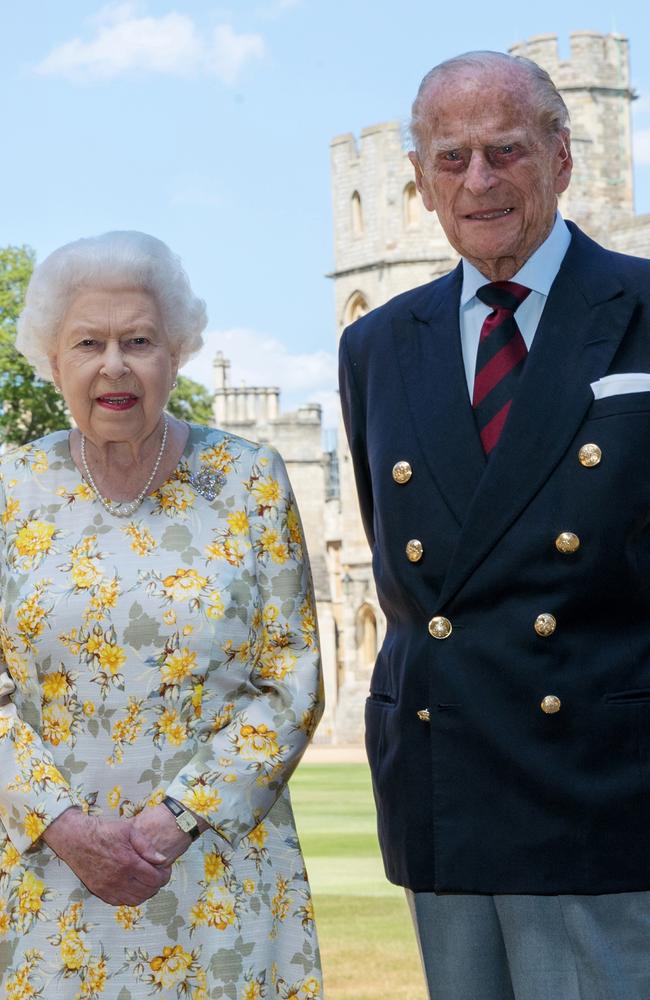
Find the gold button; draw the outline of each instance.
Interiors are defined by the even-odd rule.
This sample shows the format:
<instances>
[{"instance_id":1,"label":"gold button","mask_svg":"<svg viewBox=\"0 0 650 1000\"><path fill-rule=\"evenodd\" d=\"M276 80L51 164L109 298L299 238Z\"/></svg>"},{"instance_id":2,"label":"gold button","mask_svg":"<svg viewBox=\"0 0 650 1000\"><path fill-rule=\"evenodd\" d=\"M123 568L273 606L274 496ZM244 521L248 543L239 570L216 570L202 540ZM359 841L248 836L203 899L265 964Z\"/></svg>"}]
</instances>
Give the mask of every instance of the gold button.
<instances>
[{"instance_id":1,"label":"gold button","mask_svg":"<svg viewBox=\"0 0 650 1000\"><path fill-rule=\"evenodd\" d=\"M407 557L411 562L419 562L423 555L423 547L421 542L417 539L412 539L407 542L405 549Z\"/></svg>"},{"instance_id":2,"label":"gold button","mask_svg":"<svg viewBox=\"0 0 650 1000\"><path fill-rule=\"evenodd\" d=\"M393 466L392 473L394 481L399 484L403 484L409 481L412 476L412 468L408 461L403 460L398 462Z\"/></svg>"},{"instance_id":3,"label":"gold button","mask_svg":"<svg viewBox=\"0 0 650 1000\"><path fill-rule=\"evenodd\" d=\"M452 634L452 624L446 617L440 616L435 616L429 621L428 629L431 636L437 639L446 639Z\"/></svg>"},{"instance_id":4,"label":"gold button","mask_svg":"<svg viewBox=\"0 0 650 1000\"><path fill-rule=\"evenodd\" d=\"M560 711L561 705L560 699L554 695L548 695L543 698L540 707L545 714L554 714Z\"/></svg>"},{"instance_id":5,"label":"gold button","mask_svg":"<svg viewBox=\"0 0 650 1000\"><path fill-rule=\"evenodd\" d=\"M581 464L585 467L592 467L596 466L600 463L602 456L602 452L599 446L594 443L587 443L581 447L578 453L578 457Z\"/></svg>"},{"instance_id":6,"label":"gold button","mask_svg":"<svg viewBox=\"0 0 650 1000\"><path fill-rule=\"evenodd\" d=\"M563 532L558 535L555 541L555 545L558 551L564 554L568 554L576 552L580 546L580 539L574 532Z\"/></svg>"},{"instance_id":7,"label":"gold button","mask_svg":"<svg viewBox=\"0 0 650 1000\"><path fill-rule=\"evenodd\" d=\"M421 721L426 722L430 722L430 713L428 708L417 710L417 716Z\"/></svg>"},{"instance_id":8,"label":"gold button","mask_svg":"<svg viewBox=\"0 0 650 1000\"><path fill-rule=\"evenodd\" d=\"M543 613L538 615L534 623L534 629L539 636L546 637L550 636L555 632L557 625L555 617L549 613Z\"/></svg>"}]
</instances>

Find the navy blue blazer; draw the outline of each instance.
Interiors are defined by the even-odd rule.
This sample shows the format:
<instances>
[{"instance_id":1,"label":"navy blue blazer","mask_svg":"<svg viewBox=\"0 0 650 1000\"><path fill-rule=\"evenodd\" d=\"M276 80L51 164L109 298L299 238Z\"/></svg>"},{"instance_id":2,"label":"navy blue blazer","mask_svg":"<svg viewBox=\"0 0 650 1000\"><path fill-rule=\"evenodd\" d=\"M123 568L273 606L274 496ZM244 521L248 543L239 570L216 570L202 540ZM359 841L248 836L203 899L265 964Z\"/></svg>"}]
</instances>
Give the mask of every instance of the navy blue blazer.
<instances>
[{"instance_id":1,"label":"navy blue blazer","mask_svg":"<svg viewBox=\"0 0 650 1000\"><path fill-rule=\"evenodd\" d=\"M461 354L458 314L462 269L398 297L354 323L343 334L340 353L342 406L380 601L387 618L387 634L374 668L366 711L366 739L378 812L379 837L388 878L417 891L488 893L601 893L650 889L650 391L594 399L589 383L614 372L650 372L650 262L605 251L571 224L572 241L550 293L501 439L489 462L484 457L470 405ZM454 630L446 639L432 637L427 626L433 616L446 616ZM577 455L584 444L597 444L603 456L597 465L583 465ZM554 543L561 532L573 532L581 542L576 552L560 552ZM534 621L546 612L558 623L553 634L538 635ZM403 484L393 480L393 465L408 460L413 476ZM404 547L411 538L421 540L423 557L409 562ZM549 695L560 699L560 711L546 715L540 704Z\"/></svg>"}]
</instances>

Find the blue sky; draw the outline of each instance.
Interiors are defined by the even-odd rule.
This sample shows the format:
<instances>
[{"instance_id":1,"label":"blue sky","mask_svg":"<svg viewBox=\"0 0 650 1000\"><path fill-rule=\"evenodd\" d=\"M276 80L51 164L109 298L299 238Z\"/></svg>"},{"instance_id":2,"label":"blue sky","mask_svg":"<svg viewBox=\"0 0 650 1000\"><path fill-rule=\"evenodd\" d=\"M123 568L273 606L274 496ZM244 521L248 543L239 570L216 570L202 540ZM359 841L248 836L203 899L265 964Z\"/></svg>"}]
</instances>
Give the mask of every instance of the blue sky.
<instances>
[{"instance_id":1,"label":"blue sky","mask_svg":"<svg viewBox=\"0 0 650 1000\"><path fill-rule=\"evenodd\" d=\"M115 228L139 228L163 238L183 258L196 292L206 299L210 318L205 350L185 371L211 386L211 359L219 348L232 359L233 382L281 385L284 409L312 399L323 403L329 425L335 421L335 331L332 286L325 274L333 269L328 146L332 136L386 120L406 118L421 76L439 60L473 48L507 49L510 44L537 34L558 33L562 52L567 55L571 30L624 33L631 41L632 83L639 95L634 112L637 212L650 212L650 4L546 0L545 4L396 2L384 0L242 0L230 6L199 0L145 0L105 5L87 0L23 0L4 7L0 19L0 84L3 143L0 155L0 244L30 244L40 258L69 240Z\"/></svg>"}]
</instances>

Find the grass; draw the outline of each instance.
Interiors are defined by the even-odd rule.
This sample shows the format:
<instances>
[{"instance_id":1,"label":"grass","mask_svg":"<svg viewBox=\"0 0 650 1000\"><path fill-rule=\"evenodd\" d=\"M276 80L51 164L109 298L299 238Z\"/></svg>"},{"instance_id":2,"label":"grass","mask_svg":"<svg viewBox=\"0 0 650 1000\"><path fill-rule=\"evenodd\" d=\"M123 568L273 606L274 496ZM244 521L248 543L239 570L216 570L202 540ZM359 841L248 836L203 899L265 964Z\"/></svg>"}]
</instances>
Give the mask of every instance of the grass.
<instances>
[{"instance_id":1,"label":"grass","mask_svg":"<svg viewBox=\"0 0 650 1000\"><path fill-rule=\"evenodd\" d=\"M312 886L324 971L326 1000L427 1000L412 925L403 890L388 883L384 874L375 831L375 811L368 768L361 764L303 764L292 778L291 791L298 830Z\"/></svg>"}]
</instances>

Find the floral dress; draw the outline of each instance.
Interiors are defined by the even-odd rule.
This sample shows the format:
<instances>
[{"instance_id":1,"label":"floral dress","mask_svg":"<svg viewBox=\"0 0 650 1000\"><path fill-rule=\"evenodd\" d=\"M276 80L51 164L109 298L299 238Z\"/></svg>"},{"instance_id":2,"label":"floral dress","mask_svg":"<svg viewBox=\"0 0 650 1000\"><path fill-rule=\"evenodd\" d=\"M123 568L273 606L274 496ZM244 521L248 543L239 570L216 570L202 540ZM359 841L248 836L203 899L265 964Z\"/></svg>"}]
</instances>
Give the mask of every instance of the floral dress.
<instances>
[{"instance_id":1,"label":"floral dress","mask_svg":"<svg viewBox=\"0 0 650 1000\"><path fill-rule=\"evenodd\" d=\"M286 784L320 717L322 700L315 610L299 517L282 462L275 451L213 429L194 427L175 473L127 521L107 514L72 463L67 432L58 432L0 457L0 689L9 693L11 702L0 709L0 996L9 1000L46 996L47 1000L139 1000L144 997L245 1000L322 1000L321 974L310 893ZM174 863L171 881L142 906L111 906L92 895L39 838L46 826L71 804L103 817L128 817L160 802L166 793L205 818L211 827Z\"/></svg>"}]
</instances>

